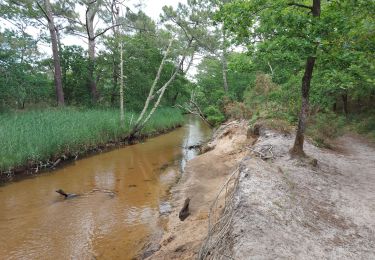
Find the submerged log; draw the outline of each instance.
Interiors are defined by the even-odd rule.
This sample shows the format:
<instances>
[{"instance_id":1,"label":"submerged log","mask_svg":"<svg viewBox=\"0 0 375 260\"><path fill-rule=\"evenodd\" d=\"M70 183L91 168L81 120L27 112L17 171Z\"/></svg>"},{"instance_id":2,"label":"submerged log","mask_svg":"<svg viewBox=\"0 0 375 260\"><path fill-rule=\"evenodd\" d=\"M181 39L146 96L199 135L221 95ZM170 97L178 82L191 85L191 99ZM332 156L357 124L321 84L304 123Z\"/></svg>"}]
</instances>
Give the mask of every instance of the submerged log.
<instances>
[{"instance_id":1,"label":"submerged log","mask_svg":"<svg viewBox=\"0 0 375 260\"><path fill-rule=\"evenodd\" d=\"M76 194L68 193L65 192L61 189L55 191L66 198L65 199L73 198L78 196L80 196Z\"/></svg>"},{"instance_id":2,"label":"submerged log","mask_svg":"<svg viewBox=\"0 0 375 260\"><path fill-rule=\"evenodd\" d=\"M189 208L190 198L187 198L184 203L184 205L179 213L179 218L182 222L183 221L190 215Z\"/></svg>"}]
</instances>

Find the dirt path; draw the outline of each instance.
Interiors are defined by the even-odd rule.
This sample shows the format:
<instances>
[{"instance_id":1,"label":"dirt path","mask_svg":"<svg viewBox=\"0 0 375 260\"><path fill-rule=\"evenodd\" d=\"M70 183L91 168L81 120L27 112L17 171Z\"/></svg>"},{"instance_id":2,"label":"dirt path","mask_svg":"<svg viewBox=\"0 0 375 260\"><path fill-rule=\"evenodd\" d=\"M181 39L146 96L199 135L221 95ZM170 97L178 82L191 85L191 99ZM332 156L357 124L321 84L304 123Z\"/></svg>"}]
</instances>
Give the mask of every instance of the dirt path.
<instances>
[{"instance_id":1,"label":"dirt path","mask_svg":"<svg viewBox=\"0 0 375 260\"><path fill-rule=\"evenodd\" d=\"M318 160L318 164L314 167L314 161L310 160L301 161L289 158L288 150L293 142L293 137L280 134L266 130L252 149L265 153L271 147L273 159L265 161L257 157L257 153L248 156L242 166L239 188L236 192L237 201L235 207L233 220L227 238L226 248L222 248L218 255L223 254L230 255L235 259L375 259L375 149L354 136L345 136L336 141L340 152L336 152L318 148L310 144L306 144L306 152L310 157Z\"/></svg>"}]
</instances>

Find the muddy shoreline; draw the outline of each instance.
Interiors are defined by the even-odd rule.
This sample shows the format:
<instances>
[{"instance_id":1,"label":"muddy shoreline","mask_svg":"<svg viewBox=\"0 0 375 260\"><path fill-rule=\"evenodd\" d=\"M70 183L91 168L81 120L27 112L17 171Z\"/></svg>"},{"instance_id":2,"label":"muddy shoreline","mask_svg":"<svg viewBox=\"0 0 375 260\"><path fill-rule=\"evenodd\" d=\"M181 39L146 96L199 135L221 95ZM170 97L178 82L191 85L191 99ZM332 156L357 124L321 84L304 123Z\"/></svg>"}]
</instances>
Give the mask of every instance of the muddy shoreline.
<instances>
[{"instance_id":1,"label":"muddy shoreline","mask_svg":"<svg viewBox=\"0 0 375 260\"><path fill-rule=\"evenodd\" d=\"M139 135L135 140L134 138L130 140L129 138L118 140L113 140L107 143L103 144L99 144L94 147L89 147L75 153L67 153L52 157L47 160L43 161L39 161L38 163L31 161L25 164L20 166L16 166L12 169L8 171L0 171L0 186L6 185L8 183L20 181L37 176L40 174L51 172L69 165L74 162L81 159L90 157L105 152L109 152L115 149L122 148L128 146L137 144L143 142L149 138L156 137L170 132L181 127L184 124L181 124L174 127L163 129L150 134L145 134Z\"/></svg>"}]
</instances>

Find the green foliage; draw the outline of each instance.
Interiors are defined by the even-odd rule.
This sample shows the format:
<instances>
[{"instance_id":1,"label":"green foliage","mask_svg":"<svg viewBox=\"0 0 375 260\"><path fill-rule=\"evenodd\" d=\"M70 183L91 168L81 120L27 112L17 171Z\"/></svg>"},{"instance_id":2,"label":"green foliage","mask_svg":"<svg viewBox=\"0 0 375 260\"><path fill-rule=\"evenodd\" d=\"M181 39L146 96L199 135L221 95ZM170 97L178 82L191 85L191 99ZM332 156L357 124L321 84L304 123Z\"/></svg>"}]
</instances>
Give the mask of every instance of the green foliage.
<instances>
[{"instance_id":1,"label":"green foliage","mask_svg":"<svg viewBox=\"0 0 375 260\"><path fill-rule=\"evenodd\" d=\"M360 133L368 136L374 140L375 140L375 110L370 110L360 114L354 114L349 117L350 127L354 130Z\"/></svg>"},{"instance_id":2,"label":"green foliage","mask_svg":"<svg viewBox=\"0 0 375 260\"><path fill-rule=\"evenodd\" d=\"M263 118L277 118L289 121L291 123L295 122L297 117L298 105L298 95L293 95L298 90L294 91L294 88L291 92L288 88L288 85L282 86L275 84L272 80L270 75L265 74L261 72L258 72L255 79L254 83L250 85L244 94L244 102L247 107L254 113ZM289 85L294 86L294 83Z\"/></svg>"},{"instance_id":3,"label":"green foliage","mask_svg":"<svg viewBox=\"0 0 375 260\"><path fill-rule=\"evenodd\" d=\"M236 102L231 102L226 104L224 110L225 108L225 114L227 118L238 119L248 119L252 117L252 112L249 108L249 107L244 104L245 103L234 101Z\"/></svg>"},{"instance_id":4,"label":"green foliage","mask_svg":"<svg viewBox=\"0 0 375 260\"><path fill-rule=\"evenodd\" d=\"M70 105L89 105L91 101L91 97L87 87L86 87L88 79L88 58L86 53L82 47L73 45L74 46L64 46L61 53L62 79L65 98Z\"/></svg>"},{"instance_id":5,"label":"green foliage","mask_svg":"<svg viewBox=\"0 0 375 260\"><path fill-rule=\"evenodd\" d=\"M49 99L52 93L51 89L52 83L48 76L40 71L40 66L35 60L38 53L36 47L36 43L29 34L19 34L14 31L6 30L0 33L0 107L8 106L9 107L24 108L26 103L31 103L45 101Z\"/></svg>"},{"instance_id":6,"label":"green foliage","mask_svg":"<svg viewBox=\"0 0 375 260\"><path fill-rule=\"evenodd\" d=\"M170 35L169 31L157 28L156 23L143 12L139 11L138 13L127 12L126 16L118 18L124 25L108 31L97 39L106 47L96 55L94 77L100 97L96 105L102 107L118 107L119 98L120 72L120 51L119 44L123 43L125 96L125 109L136 111L141 110L150 87L155 77ZM5 108L23 107L24 104L33 106L39 102L54 103L53 72L53 65L52 60L39 53L39 43L46 40L48 31L42 30L40 36L31 36L26 33L28 26L39 28L37 20L43 21L44 17L37 3L24 0L18 1L17 5L7 0L0 3L2 17L14 25L11 31L0 27L0 107ZM67 105L91 107L93 104L88 82L92 79L89 72L91 66L88 59L88 52L81 47L74 45L65 47L62 43L59 47L61 61L63 88ZM78 33L83 24L72 22L78 19L78 15L74 11L75 1L56 1L52 3L54 15L59 17L55 21L62 41L65 34ZM190 83L184 76L178 75L167 91L161 104L165 106L173 106L188 99ZM176 43L176 50L166 64L159 81L158 88L167 81L175 68L174 61L183 47L180 42ZM98 1L98 18L108 26L112 25L112 13L106 7L107 2ZM60 29L65 17L69 18L64 25L65 30ZM101 32L104 28L98 28L97 32ZM118 29L118 33L113 33Z\"/></svg>"},{"instance_id":7,"label":"green foliage","mask_svg":"<svg viewBox=\"0 0 375 260\"><path fill-rule=\"evenodd\" d=\"M120 80L119 75L119 52L118 48L119 40L123 43L125 99L125 108L130 110L137 111L142 109L150 88L157 73L158 68L163 57L160 49L166 47L163 45L159 47L158 39L143 33L139 33L134 35L121 37L120 39L109 37L103 42L108 49L100 53L97 62L97 68L100 75L99 87L102 94L102 104L113 106L117 106ZM178 101L182 101L189 97L189 81L184 77L179 74L172 83L165 95L163 99L162 105L169 106L174 106ZM172 62L167 62L163 70L157 87L160 87L169 80L171 74L175 68Z\"/></svg>"},{"instance_id":8,"label":"green foliage","mask_svg":"<svg viewBox=\"0 0 375 260\"><path fill-rule=\"evenodd\" d=\"M307 133L319 146L330 147L329 141L337 137L343 133L343 129L345 125L345 119L342 117L335 114L331 112L325 113L318 113L311 117L310 118L308 124Z\"/></svg>"},{"instance_id":9,"label":"green foliage","mask_svg":"<svg viewBox=\"0 0 375 260\"><path fill-rule=\"evenodd\" d=\"M52 157L64 154L72 154L84 152L101 144L104 144L110 141L120 141L129 133L131 121L135 119L137 115L133 113L126 113L125 127L120 127L120 119L118 110L100 110L96 109L88 110L79 110L71 108L64 109L54 109L39 111L33 111L21 113L12 113L0 115L0 170L5 170L10 167L22 165L30 161L38 161L50 159ZM147 135L175 127L181 124L184 119L180 111L176 109L164 108L157 111L148 123L142 133Z\"/></svg>"},{"instance_id":10,"label":"green foliage","mask_svg":"<svg viewBox=\"0 0 375 260\"><path fill-rule=\"evenodd\" d=\"M209 107L205 108L204 113L206 115L206 119L207 119L209 123L215 126L223 122L225 118L225 117L221 111L217 108L214 106L207 106Z\"/></svg>"},{"instance_id":11,"label":"green foliage","mask_svg":"<svg viewBox=\"0 0 375 260\"><path fill-rule=\"evenodd\" d=\"M373 13L375 2L359 1L322 1L322 11L319 19L314 19L308 13L308 9L292 5L290 1L279 0L275 1L265 0L267 1L234 1L223 6L218 19L225 21L227 28L235 33L238 42L249 43L261 35L262 41L257 44L257 49L249 44L248 50L253 56L256 69L271 74L274 82L283 86L288 84L292 81L300 85L306 57L314 52L313 48L317 48L317 62L313 78L311 93L311 102L314 109L331 109L337 98L346 93L355 97L361 96L366 97L372 96L375 90L374 77L374 61L372 53L375 47L375 22ZM307 1L306 6L312 5L312 1ZM296 76L300 78L300 82L295 81Z\"/></svg>"},{"instance_id":12,"label":"green foliage","mask_svg":"<svg viewBox=\"0 0 375 260\"><path fill-rule=\"evenodd\" d=\"M243 101L243 92L254 78L254 73L250 71L253 67L250 59L247 55L239 53L230 53L228 56L228 69L227 76L229 88L228 93L225 93L222 71L222 65L219 59L212 57L205 57L198 67L197 82L197 86L194 91L197 101L207 117L211 117L213 119L208 119L217 124L225 119L224 113L228 117L238 118L241 114L246 116L250 113L243 107L235 101ZM209 115L204 111L210 111ZM227 103L229 106L226 108Z\"/></svg>"}]
</instances>

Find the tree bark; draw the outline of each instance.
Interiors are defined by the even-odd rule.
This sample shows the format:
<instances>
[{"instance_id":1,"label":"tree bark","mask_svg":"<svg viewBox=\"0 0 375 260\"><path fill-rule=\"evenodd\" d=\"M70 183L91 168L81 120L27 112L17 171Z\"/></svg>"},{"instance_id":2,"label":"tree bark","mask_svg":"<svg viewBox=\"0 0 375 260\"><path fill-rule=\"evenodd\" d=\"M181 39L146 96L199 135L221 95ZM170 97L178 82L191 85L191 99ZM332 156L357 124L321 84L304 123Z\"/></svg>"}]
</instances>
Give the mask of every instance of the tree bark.
<instances>
[{"instance_id":1,"label":"tree bark","mask_svg":"<svg viewBox=\"0 0 375 260\"><path fill-rule=\"evenodd\" d=\"M62 74L61 70L60 57L58 47L58 42L53 16L51 5L49 0L44 0L45 6L45 14L48 22L48 26L50 33L52 49L53 56L54 70L54 80L57 102L58 106L64 106L64 96L62 84Z\"/></svg>"},{"instance_id":2,"label":"tree bark","mask_svg":"<svg viewBox=\"0 0 375 260\"><path fill-rule=\"evenodd\" d=\"M304 142L304 135L306 127L306 122L309 109L309 96L310 84L313 72L313 70L316 58L314 57L308 57L306 64L305 72L302 81L302 86L301 90L302 94L302 104L298 124L294 145L291 151L292 155L297 155L304 156L303 146Z\"/></svg>"},{"instance_id":3,"label":"tree bark","mask_svg":"<svg viewBox=\"0 0 375 260\"><path fill-rule=\"evenodd\" d=\"M113 65L113 88L111 96L111 104L114 105L117 92L118 80L118 75L119 63L117 59L117 51L118 47L116 38L117 39L120 35L119 31L120 32L119 28L114 26L118 22L118 18L120 10L117 5L117 4L116 0L112 0L111 6L112 16L111 14L112 25L112 29L115 40L115 46L113 50L112 49ZM121 66L120 77L122 81L123 79L123 59L122 54L123 56L122 50L123 46L121 41L121 55L120 60ZM122 110L120 107L120 121L122 121ZM120 96L121 96L121 88L120 90ZM120 103L122 99L121 97L120 97Z\"/></svg>"},{"instance_id":4,"label":"tree bark","mask_svg":"<svg viewBox=\"0 0 375 260\"><path fill-rule=\"evenodd\" d=\"M95 1L88 4L86 12L86 27L88 38L88 52L89 58L88 75L89 73L88 83L91 95L92 101L94 103L96 103L98 99L98 94L97 87L94 75L95 69L95 48L96 44L95 43L94 20L95 17L97 12L97 7Z\"/></svg>"},{"instance_id":5,"label":"tree bark","mask_svg":"<svg viewBox=\"0 0 375 260\"><path fill-rule=\"evenodd\" d=\"M227 55L226 40L226 36L224 28L222 30L223 43L222 48L222 67L223 81L223 85L225 93L228 93L228 85L227 74L228 70L227 61Z\"/></svg>"},{"instance_id":6,"label":"tree bark","mask_svg":"<svg viewBox=\"0 0 375 260\"><path fill-rule=\"evenodd\" d=\"M118 77L118 63L113 53L113 89L111 95L111 105L114 106L115 102L115 98L117 93Z\"/></svg>"},{"instance_id":7,"label":"tree bark","mask_svg":"<svg viewBox=\"0 0 375 260\"><path fill-rule=\"evenodd\" d=\"M186 60L186 56L183 56L180 61L175 67L175 71L174 72L169 79L155 94L158 95L158 99L155 102L153 107L144 120L143 119L149 105L150 101L154 98L154 89L159 80L161 72L164 66L165 61L167 57L173 42L173 39L171 39L169 45L161 63L158 72L150 89L149 95L146 100L145 104L140 116L138 117L137 121L129 135L129 138L132 139L145 125L151 117L156 110L159 105L162 98L165 92L168 87L174 80L183 67L184 61ZM186 70L181 72L184 74L188 71L193 61L194 53L193 51L189 64L186 69ZM190 48L193 41L193 37L189 41L187 49Z\"/></svg>"},{"instance_id":8,"label":"tree bark","mask_svg":"<svg viewBox=\"0 0 375 260\"><path fill-rule=\"evenodd\" d=\"M148 121L156 110L159 105L164 93L168 87L174 80L178 74L181 68L183 68L183 65L186 58L186 56L183 56L180 61L171 77L170 78L163 86L160 90L160 92L158 98L153 107L146 118L143 122L139 127L137 131L138 131L144 127L144 126ZM186 69L186 71L182 71L183 74L185 74L189 69L193 61L193 59L194 53L193 53L190 60L189 64ZM189 42L188 47L189 48L193 40L192 38Z\"/></svg>"},{"instance_id":9,"label":"tree bark","mask_svg":"<svg viewBox=\"0 0 375 260\"><path fill-rule=\"evenodd\" d=\"M121 41L120 46L120 121L121 125L124 125L124 86L123 69L123 45Z\"/></svg>"},{"instance_id":10,"label":"tree bark","mask_svg":"<svg viewBox=\"0 0 375 260\"><path fill-rule=\"evenodd\" d=\"M173 41L173 39L170 40L170 41L167 49L159 66L159 68L156 76L150 89L149 94L147 98L144 106L142 111L137 120L135 125L135 129L139 127L138 126L143 118L148 108L150 102L153 96L155 88L160 78L162 70L164 67L164 65L169 54Z\"/></svg>"},{"instance_id":11,"label":"tree bark","mask_svg":"<svg viewBox=\"0 0 375 260\"><path fill-rule=\"evenodd\" d=\"M309 109L309 94L311 81L314 67L316 59L315 55L307 58L305 70L304 75L302 79L302 85L301 89L302 95L302 101L301 110L299 116L298 124L296 134L294 145L290 152L294 156L306 156L303 149L304 141L304 136ZM319 17L321 10L321 5L320 0L313 0L313 5L311 9L313 17Z\"/></svg>"}]
</instances>

